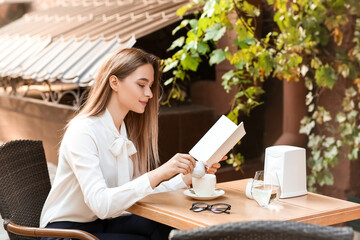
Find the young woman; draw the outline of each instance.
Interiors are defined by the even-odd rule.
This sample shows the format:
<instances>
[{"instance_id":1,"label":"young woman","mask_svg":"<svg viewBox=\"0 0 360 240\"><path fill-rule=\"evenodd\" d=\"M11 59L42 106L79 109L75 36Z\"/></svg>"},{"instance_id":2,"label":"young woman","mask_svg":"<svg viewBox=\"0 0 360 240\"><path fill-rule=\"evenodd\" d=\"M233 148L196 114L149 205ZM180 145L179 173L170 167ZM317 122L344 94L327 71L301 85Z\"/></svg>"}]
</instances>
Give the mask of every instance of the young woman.
<instances>
[{"instance_id":1,"label":"young woman","mask_svg":"<svg viewBox=\"0 0 360 240\"><path fill-rule=\"evenodd\" d=\"M158 168L159 162L157 141L158 131L159 83L160 75L158 58L139 49L132 48L119 50L110 57L102 66L90 92L86 103L75 118L71 120L62 141L59 152L58 168L52 188L44 205L40 222L40 227L76 229L87 231L102 239L168 239L168 234L171 229L165 225L125 212L125 210L139 200L152 193L175 190L188 186L191 182L191 173L195 165L195 160L188 154L177 154ZM208 169L208 173L215 173L220 164L215 164Z\"/></svg>"}]
</instances>

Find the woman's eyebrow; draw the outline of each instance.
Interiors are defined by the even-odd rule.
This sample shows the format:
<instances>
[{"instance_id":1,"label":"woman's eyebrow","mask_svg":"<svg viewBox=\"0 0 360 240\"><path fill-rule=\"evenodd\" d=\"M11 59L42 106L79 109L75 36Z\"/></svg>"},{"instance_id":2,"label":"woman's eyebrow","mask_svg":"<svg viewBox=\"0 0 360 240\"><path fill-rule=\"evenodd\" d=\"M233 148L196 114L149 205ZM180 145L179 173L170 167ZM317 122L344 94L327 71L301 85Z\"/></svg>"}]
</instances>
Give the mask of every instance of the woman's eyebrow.
<instances>
[{"instance_id":1,"label":"woman's eyebrow","mask_svg":"<svg viewBox=\"0 0 360 240\"><path fill-rule=\"evenodd\" d=\"M145 78L139 78L138 80L146 81L147 82L151 84L153 84L153 80L151 83L149 79Z\"/></svg>"}]
</instances>

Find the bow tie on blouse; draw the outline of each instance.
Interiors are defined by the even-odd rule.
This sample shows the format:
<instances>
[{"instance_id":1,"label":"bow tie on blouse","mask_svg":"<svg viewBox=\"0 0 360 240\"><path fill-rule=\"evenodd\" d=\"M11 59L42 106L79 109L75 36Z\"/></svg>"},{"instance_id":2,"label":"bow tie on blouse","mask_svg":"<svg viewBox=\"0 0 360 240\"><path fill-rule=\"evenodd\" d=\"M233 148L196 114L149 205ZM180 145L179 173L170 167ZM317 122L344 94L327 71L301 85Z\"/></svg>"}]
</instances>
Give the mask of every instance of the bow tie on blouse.
<instances>
[{"instance_id":1,"label":"bow tie on blouse","mask_svg":"<svg viewBox=\"0 0 360 240\"><path fill-rule=\"evenodd\" d=\"M121 174L118 174L118 184L119 186L131 180L130 177L131 175L129 171L129 161L132 161L128 158L137 152L137 151L133 143L126 137L120 134L114 125L113 121L107 109L104 114L100 118L105 127L110 131L114 138L114 142L110 145L109 149L112 154L116 160L116 162L118 169L118 173L121 172ZM126 135L126 130L124 122L121 127L121 132Z\"/></svg>"},{"instance_id":2,"label":"bow tie on blouse","mask_svg":"<svg viewBox=\"0 0 360 240\"><path fill-rule=\"evenodd\" d=\"M137 152L137 151L133 143L129 140L119 134L117 134L114 141L111 145L109 149L115 158L117 162L118 169L123 173L119 175L118 176L118 184L119 186L131 180L129 169L129 157Z\"/></svg>"},{"instance_id":3,"label":"bow tie on blouse","mask_svg":"<svg viewBox=\"0 0 360 240\"><path fill-rule=\"evenodd\" d=\"M137 152L137 151L133 143L129 140L120 135L117 135L113 143L110 145L110 150L114 157L118 158L121 154L121 158L123 159L126 159Z\"/></svg>"}]
</instances>

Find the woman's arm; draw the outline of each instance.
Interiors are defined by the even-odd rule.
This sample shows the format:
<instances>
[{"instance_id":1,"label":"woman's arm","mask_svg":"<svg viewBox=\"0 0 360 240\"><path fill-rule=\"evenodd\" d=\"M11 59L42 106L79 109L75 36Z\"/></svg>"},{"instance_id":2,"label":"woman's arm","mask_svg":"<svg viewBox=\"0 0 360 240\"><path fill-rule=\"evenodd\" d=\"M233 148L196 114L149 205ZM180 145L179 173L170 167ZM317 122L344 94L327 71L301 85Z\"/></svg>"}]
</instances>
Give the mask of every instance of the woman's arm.
<instances>
[{"instance_id":1,"label":"woman's arm","mask_svg":"<svg viewBox=\"0 0 360 240\"><path fill-rule=\"evenodd\" d=\"M66 139L67 143L61 154L66 155L66 160L71 168L76 180L73 184L78 184L81 190L82 194L76 201L78 202L83 201L87 206L98 218L102 219L119 216L125 210L139 200L151 193L153 190L150 184L147 174L142 175L137 178L118 187L108 187L106 178L110 177L104 175L100 165L100 161L98 149L99 147L95 136L89 131L83 131L79 129L73 134L68 135Z\"/></svg>"},{"instance_id":2,"label":"woman's arm","mask_svg":"<svg viewBox=\"0 0 360 240\"><path fill-rule=\"evenodd\" d=\"M194 166L193 164L191 167L190 165L190 170L186 171L185 175L182 171L181 177L184 184L188 186L192 183L192 173ZM206 167L206 173L211 174L215 174L217 171L221 166L221 164L219 163L214 163L212 166L208 167ZM186 154L180 154L188 158L189 159L190 158L191 163L194 164L196 164L192 161L193 159L190 155ZM220 160L222 161L227 159L227 156L225 156ZM173 187L171 186L169 186L169 190L175 190L171 188ZM166 190L165 187L162 191ZM176 156L175 154L174 158ZM183 185L182 187L184 187ZM149 177L150 179L150 176ZM151 183L151 180L150 181Z\"/></svg>"},{"instance_id":3,"label":"woman's arm","mask_svg":"<svg viewBox=\"0 0 360 240\"><path fill-rule=\"evenodd\" d=\"M192 172L195 165L195 160L188 154L181 154L179 153L174 156L168 161L159 167L149 172L148 171L148 175L151 187L154 188L160 184L162 182L171 178L180 173L184 175L188 175ZM189 185L188 184L184 181L187 185ZM191 182L191 177L190 180Z\"/></svg>"}]
</instances>

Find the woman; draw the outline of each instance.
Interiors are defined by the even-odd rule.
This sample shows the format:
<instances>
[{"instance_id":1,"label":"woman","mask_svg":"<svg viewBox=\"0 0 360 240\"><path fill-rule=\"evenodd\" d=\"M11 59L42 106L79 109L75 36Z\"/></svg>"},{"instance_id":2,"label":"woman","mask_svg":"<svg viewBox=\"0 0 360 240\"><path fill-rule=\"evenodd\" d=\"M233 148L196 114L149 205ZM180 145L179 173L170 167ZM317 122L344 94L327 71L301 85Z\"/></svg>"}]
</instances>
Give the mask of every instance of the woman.
<instances>
[{"instance_id":1,"label":"woman","mask_svg":"<svg viewBox=\"0 0 360 240\"><path fill-rule=\"evenodd\" d=\"M167 239L170 228L159 223L125 212L125 210L139 200L152 193L180 189L191 184L191 173L195 165L195 161L189 154L177 154L168 161L159 167L158 146L157 148L160 68L158 58L141 50L133 48L119 50L104 63L100 70L83 108L69 124L60 146L58 167L52 188L44 205L40 222L40 227L79 229L89 232L102 239ZM220 164L215 164L208 169L208 173L215 173Z\"/></svg>"}]
</instances>

